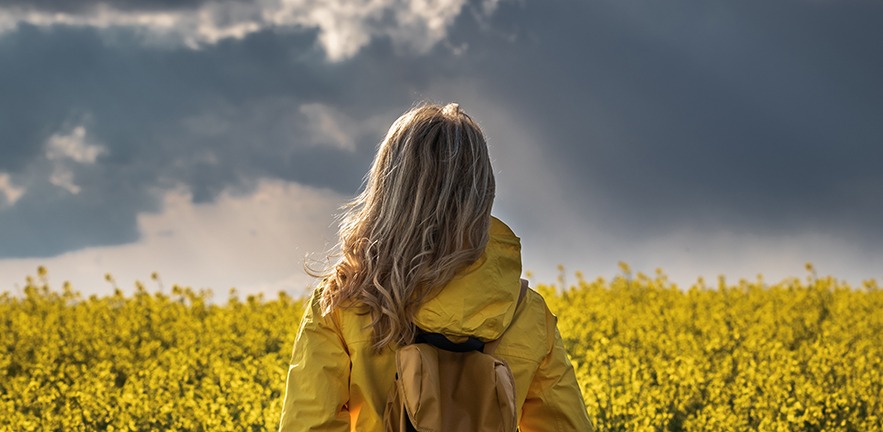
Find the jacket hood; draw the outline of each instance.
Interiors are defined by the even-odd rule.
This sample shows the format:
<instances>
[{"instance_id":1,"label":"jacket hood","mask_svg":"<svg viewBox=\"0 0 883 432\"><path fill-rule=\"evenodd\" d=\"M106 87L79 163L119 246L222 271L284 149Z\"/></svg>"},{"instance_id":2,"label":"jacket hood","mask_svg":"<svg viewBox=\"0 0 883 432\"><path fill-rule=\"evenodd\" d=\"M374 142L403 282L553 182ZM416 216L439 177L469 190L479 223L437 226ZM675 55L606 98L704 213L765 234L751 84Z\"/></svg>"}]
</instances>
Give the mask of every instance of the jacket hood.
<instances>
[{"instance_id":1,"label":"jacket hood","mask_svg":"<svg viewBox=\"0 0 883 432\"><path fill-rule=\"evenodd\" d=\"M492 216L490 227L489 240L484 252L477 261L457 274L437 295L424 303L415 315L414 323L420 328L428 332L441 333L452 338L461 338L465 336L474 336L486 342L499 338L512 321L516 307L521 285L521 253L520 240L506 224Z\"/></svg>"}]
</instances>

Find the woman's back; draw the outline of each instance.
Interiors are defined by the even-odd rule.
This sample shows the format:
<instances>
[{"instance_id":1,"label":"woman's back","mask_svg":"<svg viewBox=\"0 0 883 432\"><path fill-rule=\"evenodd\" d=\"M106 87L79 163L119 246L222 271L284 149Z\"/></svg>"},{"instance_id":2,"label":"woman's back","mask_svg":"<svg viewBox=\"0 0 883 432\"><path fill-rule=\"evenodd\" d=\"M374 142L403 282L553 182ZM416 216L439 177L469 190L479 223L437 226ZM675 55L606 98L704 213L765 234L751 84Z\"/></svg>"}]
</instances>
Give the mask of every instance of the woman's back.
<instances>
[{"instance_id":1,"label":"woman's back","mask_svg":"<svg viewBox=\"0 0 883 432\"><path fill-rule=\"evenodd\" d=\"M486 341L495 340L509 328L494 354L507 362L515 378L521 431L583 431L591 428L573 371L556 330L554 317L539 294L530 289L516 312L516 303L520 288L521 261L519 240L504 223L494 219L491 225L488 246L480 259L460 273L433 298L424 303L415 316L415 323L425 331L444 334L451 340L472 336ZM395 350L390 348L376 354L372 349L371 318L356 308L340 309L323 317L315 295L298 335L291 364L280 430L343 430L382 431L382 417L387 395L395 379Z\"/></svg>"}]
</instances>

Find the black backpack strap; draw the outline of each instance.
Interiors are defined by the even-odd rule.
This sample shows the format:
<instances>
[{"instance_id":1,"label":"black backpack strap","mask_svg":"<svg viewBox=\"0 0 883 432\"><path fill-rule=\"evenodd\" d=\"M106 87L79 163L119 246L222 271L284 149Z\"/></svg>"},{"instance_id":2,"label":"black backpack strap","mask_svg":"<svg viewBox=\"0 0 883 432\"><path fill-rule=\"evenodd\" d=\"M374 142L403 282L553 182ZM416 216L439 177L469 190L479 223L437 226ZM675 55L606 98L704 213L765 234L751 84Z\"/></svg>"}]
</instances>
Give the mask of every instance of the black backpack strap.
<instances>
[{"instance_id":1,"label":"black backpack strap","mask_svg":"<svg viewBox=\"0 0 883 432\"><path fill-rule=\"evenodd\" d=\"M478 339L470 336L465 342L459 343L452 342L442 334L438 333L429 333L418 329L418 333L415 339L415 343L426 343L440 349L448 351L457 352L481 351L485 347L485 343Z\"/></svg>"},{"instance_id":2,"label":"black backpack strap","mask_svg":"<svg viewBox=\"0 0 883 432\"><path fill-rule=\"evenodd\" d=\"M500 341L509 329L507 328L500 337L495 340L488 342L484 345L484 349L483 352L487 354L493 354L499 344ZM522 302L525 296L528 289L528 281L524 279L521 279L521 287L518 299L516 305L516 313ZM514 314L513 316L513 322L514 320ZM511 328L511 322L510 325Z\"/></svg>"}]
</instances>

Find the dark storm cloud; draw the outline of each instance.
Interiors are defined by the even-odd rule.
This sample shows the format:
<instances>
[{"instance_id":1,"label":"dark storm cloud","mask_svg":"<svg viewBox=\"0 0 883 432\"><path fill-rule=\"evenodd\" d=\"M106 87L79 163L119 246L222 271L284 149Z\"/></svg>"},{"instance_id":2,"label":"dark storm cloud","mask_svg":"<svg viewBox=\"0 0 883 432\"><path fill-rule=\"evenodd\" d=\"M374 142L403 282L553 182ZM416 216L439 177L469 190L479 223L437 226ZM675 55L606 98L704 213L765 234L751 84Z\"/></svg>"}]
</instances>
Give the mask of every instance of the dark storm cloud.
<instances>
[{"instance_id":1,"label":"dark storm cloud","mask_svg":"<svg viewBox=\"0 0 883 432\"><path fill-rule=\"evenodd\" d=\"M774 1L653 2L649 1L533 2L505 6L492 17L499 29L509 27L517 42L508 45L481 38L473 38L474 68L485 74L484 89L544 140L538 143L560 169L566 191L578 210L627 235L646 236L684 227L741 231L791 233L807 229L883 239L879 215L883 210L883 91L883 56L878 55L883 33L883 5L870 2Z\"/></svg>"},{"instance_id":2,"label":"dark storm cloud","mask_svg":"<svg viewBox=\"0 0 883 432\"><path fill-rule=\"evenodd\" d=\"M212 2L214 0L127 0L123 1L93 0L1 0L0 7L17 8L28 10L34 10L71 13L78 12L87 12L98 6L110 6L118 10L142 10L146 11L157 10L173 10L194 8L206 3Z\"/></svg>"},{"instance_id":3,"label":"dark storm cloud","mask_svg":"<svg viewBox=\"0 0 883 432\"><path fill-rule=\"evenodd\" d=\"M62 189L45 184L28 190L28 194L17 202L13 211L0 211L0 223L4 227L0 232L0 257L20 257L47 256L91 246L127 243L138 239L135 221L136 213L154 209L140 185L136 184L125 175L117 175L114 182L96 182L95 187L85 188L79 195L73 195Z\"/></svg>"},{"instance_id":4,"label":"dark storm cloud","mask_svg":"<svg viewBox=\"0 0 883 432\"><path fill-rule=\"evenodd\" d=\"M350 194L356 192L376 146L395 114L413 101L413 89L423 87L429 72L417 59L397 56L389 45L380 43L345 64L327 62L310 32L281 35L261 31L239 41L226 41L200 50L149 48L127 41L123 32L111 44L95 30L68 28L41 29L21 24L16 31L0 38L0 93L5 96L0 106L1 171L10 173L15 184L29 186L15 206L0 211L0 257L47 256L91 245L126 243L136 238L136 213L156 210L161 192L181 185L190 188L195 202L209 202L227 188L247 192L257 178L279 178ZM36 177L47 177L51 168L45 157L47 139L77 124L84 124L91 142L108 150L91 166L79 167L74 180L83 189L77 196ZM315 128L298 108L311 103L330 108L349 129L352 148L337 148L317 140Z\"/></svg>"},{"instance_id":5,"label":"dark storm cloud","mask_svg":"<svg viewBox=\"0 0 883 432\"><path fill-rule=\"evenodd\" d=\"M385 38L375 39L352 58L331 63L317 44L315 31L262 32L193 49L145 46L133 32L69 27L38 28L23 24L0 37L0 172L11 173L13 183L28 187L15 206L0 209L0 257L52 255L90 245L126 243L137 238L136 214L157 209L161 192L177 186L188 186L197 202L210 202L224 189L247 191L257 178L279 178L354 194L385 129L398 113L422 97L436 82L469 82L493 105L537 136L573 208L625 237L658 234L683 227L787 233L802 229L862 232L870 239L883 237L876 215L883 211L883 126L882 59L875 50L883 36L881 7L871 3L795 1L626 2L609 0L585 2L503 2L493 16L482 16L475 1L459 16L445 41L426 54L403 53ZM89 141L108 150L92 165L76 166L74 181L83 188L77 196L36 177L51 168L46 160L46 139L77 124L86 127ZM348 135L349 144L317 136L316 126L301 109L309 103L327 107ZM57 8L82 8L90 2L75 2ZM50 11L54 2L34 5ZM495 150L507 151L505 143L496 142Z\"/></svg>"}]
</instances>

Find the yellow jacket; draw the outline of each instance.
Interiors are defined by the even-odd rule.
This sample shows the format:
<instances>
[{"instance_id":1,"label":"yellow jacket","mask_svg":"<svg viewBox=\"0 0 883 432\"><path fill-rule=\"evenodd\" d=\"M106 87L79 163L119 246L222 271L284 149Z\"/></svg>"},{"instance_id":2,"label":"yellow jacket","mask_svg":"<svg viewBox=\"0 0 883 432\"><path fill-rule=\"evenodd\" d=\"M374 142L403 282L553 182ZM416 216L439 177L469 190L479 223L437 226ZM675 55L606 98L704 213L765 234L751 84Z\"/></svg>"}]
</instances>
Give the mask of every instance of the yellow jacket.
<instances>
[{"instance_id":1,"label":"yellow jacket","mask_svg":"<svg viewBox=\"0 0 883 432\"><path fill-rule=\"evenodd\" d=\"M508 326L512 327L496 348L495 355L508 363L515 377L520 431L592 431L593 427L588 417L575 375L556 327L556 318L548 309L541 295L530 289L516 312L521 276L520 239L503 223L493 217L488 246L480 259L457 275L437 296L427 301L416 314L415 324L423 330L441 333L453 339L471 335L486 341L497 339ZM395 355L392 347L377 355L371 350L370 317L348 309L339 309L323 317L314 292L299 328L289 368L279 432L310 431L383 431L382 418L387 395L395 380Z\"/></svg>"}]
</instances>

